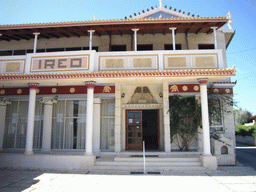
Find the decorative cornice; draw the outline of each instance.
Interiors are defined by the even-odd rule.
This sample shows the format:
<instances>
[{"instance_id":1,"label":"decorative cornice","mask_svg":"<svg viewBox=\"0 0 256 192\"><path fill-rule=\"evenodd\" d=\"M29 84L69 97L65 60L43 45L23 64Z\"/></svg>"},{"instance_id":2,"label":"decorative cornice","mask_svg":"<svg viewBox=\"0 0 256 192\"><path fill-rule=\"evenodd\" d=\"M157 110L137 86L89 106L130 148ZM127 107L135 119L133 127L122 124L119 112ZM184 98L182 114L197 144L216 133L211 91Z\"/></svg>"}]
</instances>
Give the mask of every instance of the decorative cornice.
<instances>
[{"instance_id":1,"label":"decorative cornice","mask_svg":"<svg viewBox=\"0 0 256 192\"><path fill-rule=\"evenodd\" d=\"M230 69L208 69L186 70L176 70L154 71L124 71L102 72L94 72L60 73L51 73L29 74L4 74L0 75L0 81L13 80L31 80L60 79L69 79L90 78L131 78L141 77L139 78L148 77L182 77L195 76L200 77L200 76L204 77L215 76L227 76L225 77L235 76L235 72L236 72L234 68Z\"/></svg>"},{"instance_id":2,"label":"decorative cornice","mask_svg":"<svg viewBox=\"0 0 256 192\"><path fill-rule=\"evenodd\" d=\"M148 108L153 109L159 109L163 108L163 105L161 104L123 104L122 107L124 109L150 109Z\"/></svg>"}]
</instances>

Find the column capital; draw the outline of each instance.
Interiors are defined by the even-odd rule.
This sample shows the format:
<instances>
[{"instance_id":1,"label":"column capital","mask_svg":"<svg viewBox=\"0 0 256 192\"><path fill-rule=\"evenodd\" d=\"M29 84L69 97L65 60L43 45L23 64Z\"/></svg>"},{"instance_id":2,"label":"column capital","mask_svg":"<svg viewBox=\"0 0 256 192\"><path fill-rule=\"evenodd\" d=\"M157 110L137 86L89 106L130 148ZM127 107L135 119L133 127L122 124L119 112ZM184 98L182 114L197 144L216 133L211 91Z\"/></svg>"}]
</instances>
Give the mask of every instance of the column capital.
<instances>
[{"instance_id":1,"label":"column capital","mask_svg":"<svg viewBox=\"0 0 256 192\"><path fill-rule=\"evenodd\" d=\"M40 32L35 32L32 34L36 35L40 35Z\"/></svg>"},{"instance_id":2,"label":"column capital","mask_svg":"<svg viewBox=\"0 0 256 192\"><path fill-rule=\"evenodd\" d=\"M5 98L0 98L0 106L6 106L7 104L11 104L10 100Z\"/></svg>"},{"instance_id":3,"label":"column capital","mask_svg":"<svg viewBox=\"0 0 256 192\"><path fill-rule=\"evenodd\" d=\"M215 30L219 27L210 27L211 29Z\"/></svg>"},{"instance_id":4,"label":"column capital","mask_svg":"<svg viewBox=\"0 0 256 192\"><path fill-rule=\"evenodd\" d=\"M130 29L135 32L139 31L139 29Z\"/></svg>"},{"instance_id":5,"label":"column capital","mask_svg":"<svg viewBox=\"0 0 256 192\"><path fill-rule=\"evenodd\" d=\"M94 33L96 31L94 30L86 30L90 33Z\"/></svg>"},{"instance_id":6,"label":"column capital","mask_svg":"<svg viewBox=\"0 0 256 192\"><path fill-rule=\"evenodd\" d=\"M208 80L208 78L201 78L199 79L196 80L200 83L198 84L207 84Z\"/></svg>"},{"instance_id":7,"label":"column capital","mask_svg":"<svg viewBox=\"0 0 256 192\"><path fill-rule=\"evenodd\" d=\"M32 89L37 89L39 87L39 83L28 83L29 88Z\"/></svg>"},{"instance_id":8,"label":"column capital","mask_svg":"<svg viewBox=\"0 0 256 192\"><path fill-rule=\"evenodd\" d=\"M42 97L44 98L40 98L39 102L40 100L40 102L45 104L46 105L52 105L53 103L57 103L57 100L51 97Z\"/></svg>"},{"instance_id":9,"label":"column capital","mask_svg":"<svg viewBox=\"0 0 256 192\"><path fill-rule=\"evenodd\" d=\"M96 82L94 81L87 81L89 82L85 82L86 87L89 88L94 88L96 86Z\"/></svg>"},{"instance_id":10,"label":"column capital","mask_svg":"<svg viewBox=\"0 0 256 192\"><path fill-rule=\"evenodd\" d=\"M173 27L168 29L172 30L176 30L178 28L176 27Z\"/></svg>"}]
</instances>

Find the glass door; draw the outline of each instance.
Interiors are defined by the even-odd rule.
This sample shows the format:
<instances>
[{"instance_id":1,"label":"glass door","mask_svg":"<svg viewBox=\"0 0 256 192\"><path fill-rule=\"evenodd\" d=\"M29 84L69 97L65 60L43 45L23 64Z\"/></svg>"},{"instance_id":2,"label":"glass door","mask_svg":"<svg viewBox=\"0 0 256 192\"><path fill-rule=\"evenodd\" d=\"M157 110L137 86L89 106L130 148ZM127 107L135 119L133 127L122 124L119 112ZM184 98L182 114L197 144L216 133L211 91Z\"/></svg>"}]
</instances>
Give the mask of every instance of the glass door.
<instances>
[{"instance_id":1,"label":"glass door","mask_svg":"<svg viewBox=\"0 0 256 192\"><path fill-rule=\"evenodd\" d=\"M129 150L142 150L142 142L143 144L142 137L143 139L142 134L142 111L140 110L130 110L126 111L126 149Z\"/></svg>"}]
</instances>

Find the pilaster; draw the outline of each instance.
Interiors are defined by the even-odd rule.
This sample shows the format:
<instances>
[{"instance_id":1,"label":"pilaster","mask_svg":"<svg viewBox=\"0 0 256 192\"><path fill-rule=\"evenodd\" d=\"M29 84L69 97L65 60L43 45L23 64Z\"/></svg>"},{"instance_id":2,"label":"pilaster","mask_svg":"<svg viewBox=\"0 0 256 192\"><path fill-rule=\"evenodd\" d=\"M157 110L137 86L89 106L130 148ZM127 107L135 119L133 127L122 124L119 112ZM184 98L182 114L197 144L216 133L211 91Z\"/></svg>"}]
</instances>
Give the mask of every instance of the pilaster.
<instances>
[{"instance_id":1,"label":"pilaster","mask_svg":"<svg viewBox=\"0 0 256 192\"><path fill-rule=\"evenodd\" d=\"M4 149L3 148L4 135L5 127L6 111L7 104L11 104L11 103L8 99L4 98L0 98L0 150Z\"/></svg>"},{"instance_id":2,"label":"pilaster","mask_svg":"<svg viewBox=\"0 0 256 192\"><path fill-rule=\"evenodd\" d=\"M122 104L121 97L121 91L122 87L120 83L116 83L115 88L115 152L121 152L121 108Z\"/></svg>"},{"instance_id":3,"label":"pilaster","mask_svg":"<svg viewBox=\"0 0 256 192\"><path fill-rule=\"evenodd\" d=\"M42 103L44 103L44 114L43 127L42 144L42 151L46 152L50 152L51 150L51 139L52 121L52 115L53 103L57 103L57 100L56 100L51 97L43 97L45 98L41 98L40 101Z\"/></svg>"},{"instance_id":4,"label":"pilaster","mask_svg":"<svg viewBox=\"0 0 256 192\"><path fill-rule=\"evenodd\" d=\"M97 153L98 152L100 152L100 133L101 119L100 121L101 117L101 99L99 98L94 98L94 104L93 111L94 115L93 119L94 117L93 124L93 151Z\"/></svg>"},{"instance_id":5,"label":"pilaster","mask_svg":"<svg viewBox=\"0 0 256 192\"><path fill-rule=\"evenodd\" d=\"M169 86L168 82L164 82L163 85L163 109L164 125L164 148L165 152L171 152L171 148L170 131L170 119L168 111L169 109Z\"/></svg>"}]
</instances>

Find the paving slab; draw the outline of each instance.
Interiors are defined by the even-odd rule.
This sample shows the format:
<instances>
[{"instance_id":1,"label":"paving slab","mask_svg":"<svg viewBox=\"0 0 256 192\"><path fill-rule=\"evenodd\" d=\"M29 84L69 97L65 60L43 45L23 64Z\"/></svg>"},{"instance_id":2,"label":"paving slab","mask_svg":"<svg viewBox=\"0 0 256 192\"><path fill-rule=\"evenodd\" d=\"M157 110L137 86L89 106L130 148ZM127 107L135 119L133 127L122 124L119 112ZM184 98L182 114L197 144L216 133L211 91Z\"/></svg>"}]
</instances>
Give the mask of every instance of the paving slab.
<instances>
[{"instance_id":1,"label":"paving slab","mask_svg":"<svg viewBox=\"0 0 256 192\"><path fill-rule=\"evenodd\" d=\"M84 170L62 171L50 171L16 170L7 170L9 169L0 170L0 192L7 192L24 191L27 192L34 191L38 192L53 191L105 191L111 188L111 192L120 191L124 192L137 191L170 191L173 189L179 189L179 191L219 191L223 192L230 191L256 191L256 171L252 168L239 165L236 166L222 166L216 171L164 171L159 174L144 174L131 175L131 172L127 171L113 171L109 170L105 171L95 170Z\"/></svg>"}]
</instances>

